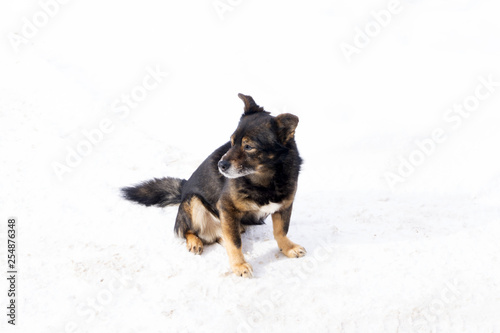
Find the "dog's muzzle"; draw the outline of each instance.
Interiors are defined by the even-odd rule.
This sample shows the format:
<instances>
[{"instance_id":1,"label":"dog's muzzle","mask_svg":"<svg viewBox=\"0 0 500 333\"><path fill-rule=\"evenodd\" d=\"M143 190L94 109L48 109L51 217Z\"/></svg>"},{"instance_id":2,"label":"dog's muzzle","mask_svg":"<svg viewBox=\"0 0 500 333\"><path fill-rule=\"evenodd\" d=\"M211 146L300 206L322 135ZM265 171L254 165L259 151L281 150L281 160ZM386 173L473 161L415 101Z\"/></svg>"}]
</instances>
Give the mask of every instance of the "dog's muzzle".
<instances>
[{"instance_id":1,"label":"dog's muzzle","mask_svg":"<svg viewBox=\"0 0 500 333\"><path fill-rule=\"evenodd\" d=\"M255 172L251 170L244 169L241 165L240 168L235 168L230 161L220 160L218 163L218 168L220 173L224 176L231 179L243 177L251 174Z\"/></svg>"}]
</instances>

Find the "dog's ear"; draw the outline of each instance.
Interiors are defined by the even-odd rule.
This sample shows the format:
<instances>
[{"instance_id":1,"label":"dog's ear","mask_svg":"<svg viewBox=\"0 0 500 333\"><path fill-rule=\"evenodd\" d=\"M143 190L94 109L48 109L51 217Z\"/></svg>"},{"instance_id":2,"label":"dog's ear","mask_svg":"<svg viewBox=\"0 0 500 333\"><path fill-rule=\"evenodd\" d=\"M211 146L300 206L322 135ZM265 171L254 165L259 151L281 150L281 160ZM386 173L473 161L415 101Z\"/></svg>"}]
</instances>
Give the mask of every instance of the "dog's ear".
<instances>
[{"instance_id":1,"label":"dog's ear","mask_svg":"<svg viewBox=\"0 0 500 333\"><path fill-rule=\"evenodd\" d=\"M255 102L251 96L244 95L240 93L239 92L238 97L243 100L244 104L244 115L248 115L259 112L263 112L264 111L263 107L258 106Z\"/></svg>"},{"instance_id":2,"label":"dog's ear","mask_svg":"<svg viewBox=\"0 0 500 333\"><path fill-rule=\"evenodd\" d=\"M278 130L278 137L283 144L285 144L289 141L294 138L296 128L299 122L299 118L296 116L291 114L285 113L286 114L281 114L276 117L276 119Z\"/></svg>"}]
</instances>

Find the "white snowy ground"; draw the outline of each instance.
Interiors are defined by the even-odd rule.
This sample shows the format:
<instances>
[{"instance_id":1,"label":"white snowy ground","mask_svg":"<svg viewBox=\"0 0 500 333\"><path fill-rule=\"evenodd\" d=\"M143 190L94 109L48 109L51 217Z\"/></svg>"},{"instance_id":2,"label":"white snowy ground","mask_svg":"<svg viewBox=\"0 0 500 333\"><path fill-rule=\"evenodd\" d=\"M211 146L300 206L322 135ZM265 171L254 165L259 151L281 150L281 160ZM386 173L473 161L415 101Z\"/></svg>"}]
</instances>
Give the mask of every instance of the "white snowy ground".
<instances>
[{"instance_id":1,"label":"white snowy ground","mask_svg":"<svg viewBox=\"0 0 500 333\"><path fill-rule=\"evenodd\" d=\"M22 36L26 21L43 20L42 2L24 0L0 4L0 190L0 269L6 273L6 227L9 216L18 218L18 321L16 327L6 324L7 282L1 283L2 332L490 332L500 332L500 170L499 149L500 59L498 4L494 1L402 1L389 23L348 61L339 47L344 43L353 44L358 29L375 22L372 13L388 8L388 1L278 1L274 2L232 1L193 3L73 1L50 7L54 15L16 50L12 45L12 32ZM147 208L121 200L118 188L154 177L171 176L187 178L209 153L230 138L243 108L237 92L249 94L275 115L288 111L301 117L296 138L304 160L289 236L308 250L306 258L289 259L280 254L272 237L271 224L249 228L243 237L243 251L254 269L254 279L244 279L231 275L225 251L219 244L206 247L202 256L191 255L172 231L177 208ZM386 179L387 172L395 174L410 157L424 160L391 189ZM456 103L473 102L479 88L481 99L471 114L447 113ZM416 142L428 140L439 128L444 139L423 156ZM54 170L55 163L67 164L67 159L74 164L59 178ZM142 99L128 109L123 98L134 92ZM233 6L220 16L213 3ZM85 130L93 133L94 144L86 144ZM72 155L79 148L89 154L79 159ZM107 132L101 136L94 131L101 124ZM159 83L147 78L155 70ZM487 90L480 78L493 81ZM140 90L145 79L150 91Z\"/></svg>"}]
</instances>

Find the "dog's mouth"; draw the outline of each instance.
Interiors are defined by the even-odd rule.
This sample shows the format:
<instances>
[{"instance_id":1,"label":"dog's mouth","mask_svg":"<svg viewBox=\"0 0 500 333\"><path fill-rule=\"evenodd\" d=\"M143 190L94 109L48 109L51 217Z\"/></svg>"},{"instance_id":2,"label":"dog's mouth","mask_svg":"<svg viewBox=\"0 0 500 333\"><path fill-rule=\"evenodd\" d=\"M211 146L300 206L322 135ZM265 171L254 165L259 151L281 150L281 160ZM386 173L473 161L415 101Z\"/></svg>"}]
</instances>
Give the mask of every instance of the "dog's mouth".
<instances>
[{"instance_id":1,"label":"dog's mouth","mask_svg":"<svg viewBox=\"0 0 500 333\"><path fill-rule=\"evenodd\" d=\"M231 169L224 171L219 168L219 172L224 176L227 178L233 179L242 177L247 176L253 173L252 171L248 170L243 170L239 171L232 169Z\"/></svg>"},{"instance_id":2,"label":"dog's mouth","mask_svg":"<svg viewBox=\"0 0 500 333\"><path fill-rule=\"evenodd\" d=\"M225 171L223 171L219 169L220 173L227 178L233 179L243 177L241 176L245 176L244 175L237 173Z\"/></svg>"}]
</instances>

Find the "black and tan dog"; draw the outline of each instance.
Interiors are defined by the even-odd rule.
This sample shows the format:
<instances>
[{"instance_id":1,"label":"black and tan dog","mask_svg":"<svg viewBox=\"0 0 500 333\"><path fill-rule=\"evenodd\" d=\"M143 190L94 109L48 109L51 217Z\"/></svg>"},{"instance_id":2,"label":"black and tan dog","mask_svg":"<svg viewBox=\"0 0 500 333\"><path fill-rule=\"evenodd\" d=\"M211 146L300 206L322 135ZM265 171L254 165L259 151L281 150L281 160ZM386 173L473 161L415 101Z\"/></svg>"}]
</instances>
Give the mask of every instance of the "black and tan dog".
<instances>
[{"instance_id":1,"label":"black and tan dog","mask_svg":"<svg viewBox=\"0 0 500 333\"><path fill-rule=\"evenodd\" d=\"M268 215L272 215L274 236L281 251L288 257L303 257L306 253L304 248L292 242L287 236L301 163L294 137L299 118L291 114L280 114L275 118L254 102L252 97L239 94L245 105L243 114L236 130L231 137L231 141L214 151L198 168L187 181L175 178L154 179L135 186L122 189L125 198L148 206L153 205L163 207L169 205L180 204L175 226L176 235L185 238L188 250L198 255L202 253L204 244L208 244L222 241L227 251L232 271L240 276L249 277L253 274L252 267L245 261L241 248L241 233L245 224L261 224Z\"/></svg>"}]
</instances>

